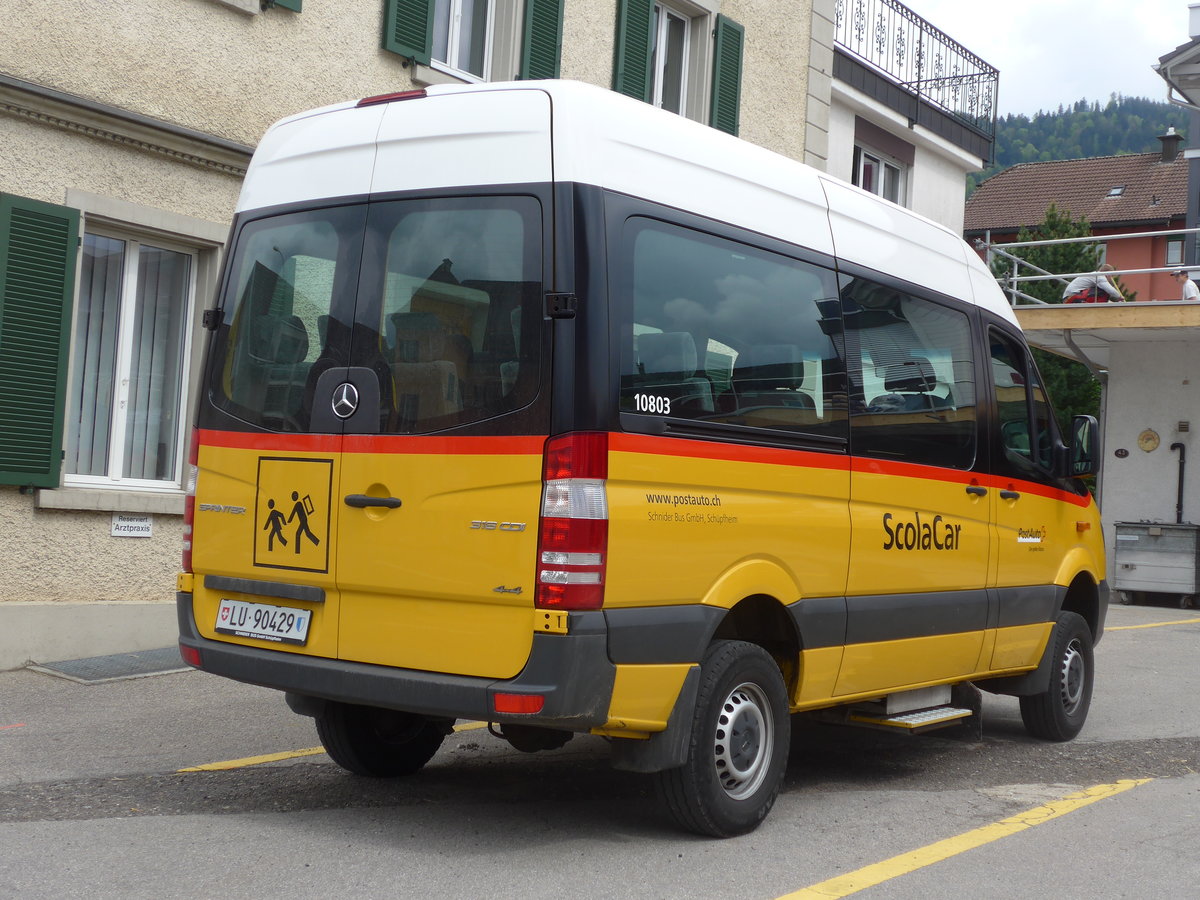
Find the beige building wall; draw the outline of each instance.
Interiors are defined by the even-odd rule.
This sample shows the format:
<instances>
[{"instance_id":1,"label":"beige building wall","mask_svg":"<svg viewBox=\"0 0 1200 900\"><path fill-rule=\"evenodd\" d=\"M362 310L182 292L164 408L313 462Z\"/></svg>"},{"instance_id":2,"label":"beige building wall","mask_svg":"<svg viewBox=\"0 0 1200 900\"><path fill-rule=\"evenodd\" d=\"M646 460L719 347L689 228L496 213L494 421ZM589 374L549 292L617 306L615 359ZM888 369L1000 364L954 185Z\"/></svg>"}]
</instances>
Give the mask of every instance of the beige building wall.
<instances>
[{"instance_id":1,"label":"beige building wall","mask_svg":"<svg viewBox=\"0 0 1200 900\"><path fill-rule=\"evenodd\" d=\"M281 8L262 10L259 0L0 0L0 97L0 130L4 144L0 191L84 210L84 222L118 223L150 236L176 236L199 250L191 365L192 404L203 334L198 322L215 289L222 247L250 150L271 123L288 114L341 101L448 79L445 75L381 49L384 0L307 0L300 14ZM0 669L40 661L165 645L172 639L174 589L182 536L182 492L111 491L94 489L28 490L0 486L0 631ZM828 80L809 97L812 0L781 6L769 0L680 0L694 14L721 12L746 27L740 121L741 137L788 156L804 159L808 110L829 109ZM564 8L562 77L611 87L618 0L567 1ZM113 537L113 516L122 514L151 515L152 537ZM78 628L80 602L122 612L119 626Z\"/></svg>"}]
</instances>

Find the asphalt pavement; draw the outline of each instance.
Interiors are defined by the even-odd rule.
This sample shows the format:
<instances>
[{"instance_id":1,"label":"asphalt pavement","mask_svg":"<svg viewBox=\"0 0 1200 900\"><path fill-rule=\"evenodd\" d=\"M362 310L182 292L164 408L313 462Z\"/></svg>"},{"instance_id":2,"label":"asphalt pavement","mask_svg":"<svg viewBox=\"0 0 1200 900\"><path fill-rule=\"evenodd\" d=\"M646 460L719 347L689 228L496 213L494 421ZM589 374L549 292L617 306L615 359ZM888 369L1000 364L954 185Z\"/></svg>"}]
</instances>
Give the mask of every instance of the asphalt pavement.
<instances>
[{"instance_id":1,"label":"asphalt pavement","mask_svg":"<svg viewBox=\"0 0 1200 900\"><path fill-rule=\"evenodd\" d=\"M849 895L804 890L869 871L886 876L854 894L859 897L1193 897L1200 876L1200 616L1193 610L1114 606L1097 657L1097 679L1091 714L1081 737L1067 744L1043 744L1025 736L1014 700L986 696L982 742L816 726L797 720L785 789L767 822L749 837L714 842L680 834L659 811L649 778L610 770L604 740L580 736L556 752L521 754L473 723L463 723L425 770L414 778L384 781L348 776L321 753L311 720L292 715L279 694L193 671L88 685L28 670L0 674L0 898L387 897L687 897L760 898ZM1047 822L1037 813L1033 825L970 850L973 834L1093 787L1113 785L1121 791ZM942 861L906 868L896 861L933 846L950 848Z\"/></svg>"}]
</instances>

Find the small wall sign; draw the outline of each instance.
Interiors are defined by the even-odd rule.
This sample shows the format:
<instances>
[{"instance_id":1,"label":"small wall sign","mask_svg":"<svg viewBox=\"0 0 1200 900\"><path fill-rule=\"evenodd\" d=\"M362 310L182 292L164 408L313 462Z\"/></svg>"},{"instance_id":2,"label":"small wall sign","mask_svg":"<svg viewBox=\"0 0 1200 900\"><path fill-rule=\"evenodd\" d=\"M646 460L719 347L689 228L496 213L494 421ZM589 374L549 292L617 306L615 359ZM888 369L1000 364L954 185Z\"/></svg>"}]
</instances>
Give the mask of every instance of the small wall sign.
<instances>
[{"instance_id":1,"label":"small wall sign","mask_svg":"<svg viewBox=\"0 0 1200 900\"><path fill-rule=\"evenodd\" d=\"M114 513L112 517L111 532L112 537L135 538L147 538L152 537L152 516L148 514L144 515L133 515L121 513Z\"/></svg>"}]
</instances>

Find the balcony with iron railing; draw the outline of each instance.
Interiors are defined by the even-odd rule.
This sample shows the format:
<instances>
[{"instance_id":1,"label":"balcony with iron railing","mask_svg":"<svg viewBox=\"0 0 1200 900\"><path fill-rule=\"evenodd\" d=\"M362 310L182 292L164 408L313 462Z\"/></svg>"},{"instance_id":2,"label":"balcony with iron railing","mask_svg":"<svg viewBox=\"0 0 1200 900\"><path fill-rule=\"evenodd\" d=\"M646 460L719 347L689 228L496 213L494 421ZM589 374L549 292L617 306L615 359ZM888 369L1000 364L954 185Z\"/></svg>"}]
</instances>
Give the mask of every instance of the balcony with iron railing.
<instances>
[{"instance_id":1,"label":"balcony with iron railing","mask_svg":"<svg viewBox=\"0 0 1200 900\"><path fill-rule=\"evenodd\" d=\"M835 0L835 47L897 86L918 103L924 101L958 123L975 131L991 145L995 132L999 71L896 0Z\"/></svg>"}]
</instances>

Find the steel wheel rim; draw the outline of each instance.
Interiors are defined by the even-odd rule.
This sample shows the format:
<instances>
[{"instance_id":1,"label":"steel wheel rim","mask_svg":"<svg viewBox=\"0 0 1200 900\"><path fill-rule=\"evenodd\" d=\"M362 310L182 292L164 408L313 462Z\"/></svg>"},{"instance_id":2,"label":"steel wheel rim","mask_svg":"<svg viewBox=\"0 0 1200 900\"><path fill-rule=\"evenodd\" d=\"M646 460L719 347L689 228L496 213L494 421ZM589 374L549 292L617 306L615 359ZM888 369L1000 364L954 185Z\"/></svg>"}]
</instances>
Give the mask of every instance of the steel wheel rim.
<instances>
[{"instance_id":1,"label":"steel wheel rim","mask_svg":"<svg viewBox=\"0 0 1200 900\"><path fill-rule=\"evenodd\" d=\"M736 801L754 795L765 779L772 759L774 742L774 725L770 712L770 704L764 692L758 685L748 682L737 685L719 707L713 740L714 769L719 783L727 796Z\"/></svg>"},{"instance_id":2,"label":"steel wheel rim","mask_svg":"<svg viewBox=\"0 0 1200 900\"><path fill-rule=\"evenodd\" d=\"M1067 715L1074 715L1082 703L1085 685L1086 663L1079 639L1072 639L1067 646L1062 662L1062 674L1060 694L1064 711Z\"/></svg>"}]
</instances>

